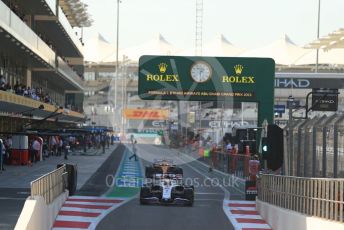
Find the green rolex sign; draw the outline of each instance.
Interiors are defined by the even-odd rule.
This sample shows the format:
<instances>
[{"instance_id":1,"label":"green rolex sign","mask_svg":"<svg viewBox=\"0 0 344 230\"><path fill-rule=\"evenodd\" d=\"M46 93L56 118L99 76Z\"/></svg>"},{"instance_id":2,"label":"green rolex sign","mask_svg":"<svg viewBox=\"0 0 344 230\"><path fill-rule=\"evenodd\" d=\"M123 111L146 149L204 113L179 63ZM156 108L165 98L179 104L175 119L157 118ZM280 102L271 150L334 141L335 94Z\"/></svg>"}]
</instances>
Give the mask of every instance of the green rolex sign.
<instances>
[{"instance_id":1,"label":"green rolex sign","mask_svg":"<svg viewBox=\"0 0 344 230\"><path fill-rule=\"evenodd\" d=\"M275 65L274 60L269 58L242 58L220 57L194 57L172 56L142 56L139 61L139 95L142 100L173 100L196 101L221 101L244 102L257 102L259 110L258 113L258 123L260 126L265 118L269 123L273 123L274 87Z\"/></svg>"}]
</instances>

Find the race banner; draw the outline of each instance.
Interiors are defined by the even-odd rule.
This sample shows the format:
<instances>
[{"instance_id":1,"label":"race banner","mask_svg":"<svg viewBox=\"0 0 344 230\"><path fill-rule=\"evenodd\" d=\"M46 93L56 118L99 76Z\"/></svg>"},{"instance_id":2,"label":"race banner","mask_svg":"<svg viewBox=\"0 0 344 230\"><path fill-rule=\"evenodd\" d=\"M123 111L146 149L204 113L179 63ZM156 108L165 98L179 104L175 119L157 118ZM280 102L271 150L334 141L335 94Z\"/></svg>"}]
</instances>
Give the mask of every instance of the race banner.
<instances>
[{"instance_id":1,"label":"race banner","mask_svg":"<svg viewBox=\"0 0 344 230\"><path fill-rule=\"evenodd\" d=\"M168 120L169 118L169 112L168 110L156 109L125 109L123 112L123 114L126 119L143 120Z\"/></svg>"}]
</instances>

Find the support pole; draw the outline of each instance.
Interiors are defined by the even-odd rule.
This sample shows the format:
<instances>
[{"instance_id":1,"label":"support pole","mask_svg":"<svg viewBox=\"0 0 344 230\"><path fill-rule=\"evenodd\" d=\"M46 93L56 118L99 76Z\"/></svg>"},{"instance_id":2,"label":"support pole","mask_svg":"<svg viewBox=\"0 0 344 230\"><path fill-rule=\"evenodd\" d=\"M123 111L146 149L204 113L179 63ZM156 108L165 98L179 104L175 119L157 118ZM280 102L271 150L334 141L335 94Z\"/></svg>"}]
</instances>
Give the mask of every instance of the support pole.
<instances>
[{"instance_id":1,"label":"support pole","mask_svg":"<svg viewBox=\"0 0 344 230\"><path fill-rule=\"evenodd\" d=\"M317 39L319 39L320 35L320 12L321 4L321 0L318 0L318 15L317 30ZM317 49L316 52L316 68L315 72L318 73L318 69L319 57L319 49Z\"/></svg>"}]
</instances>

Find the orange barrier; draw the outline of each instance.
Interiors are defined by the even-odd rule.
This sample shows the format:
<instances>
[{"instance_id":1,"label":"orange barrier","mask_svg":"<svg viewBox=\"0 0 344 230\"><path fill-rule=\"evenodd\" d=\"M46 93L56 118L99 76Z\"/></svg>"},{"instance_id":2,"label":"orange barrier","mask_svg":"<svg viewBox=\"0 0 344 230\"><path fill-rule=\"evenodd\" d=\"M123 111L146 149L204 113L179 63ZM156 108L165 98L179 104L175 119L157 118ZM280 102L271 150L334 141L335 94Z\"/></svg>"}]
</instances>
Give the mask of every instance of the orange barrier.
<instances>
[{"instance_id":1,"label":"orange barrier","mask_svg":"<svg viewBox=\"0 0 344 230\"><path fill-rule=\"evenodd\" d=\"M13 149L11 154L11 158L10 160L12 165L27 165L29 161L29 152L26 148L25 150Z\"/></svg>"}]
</instances>

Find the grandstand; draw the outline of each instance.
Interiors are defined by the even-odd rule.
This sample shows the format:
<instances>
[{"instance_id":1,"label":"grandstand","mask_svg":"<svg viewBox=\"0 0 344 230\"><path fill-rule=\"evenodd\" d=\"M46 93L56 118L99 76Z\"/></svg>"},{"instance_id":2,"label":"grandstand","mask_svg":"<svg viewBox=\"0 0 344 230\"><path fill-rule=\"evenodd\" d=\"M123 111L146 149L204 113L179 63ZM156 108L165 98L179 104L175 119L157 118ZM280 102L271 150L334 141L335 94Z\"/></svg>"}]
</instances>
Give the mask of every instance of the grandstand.
<instances>
[{"instance_id":1,"label":"grandstand","mask_svg":"<svg viewBox=\"0 0 344 230\"><path fill-rule=\"evenodd\" d=\"M61 0L34 0L30 1L22 0L0 0L0 117L0 132L16 132L21 130L30 123L47 128L56 126L61 127L74 125L85 118L83 113L84 67L83 45L82 38L76 34L76 27L89 26L92 22L84 4L77 0L73 1ZM30 120L42 120L42 122L34 122Z\"/></svg>"}]
</instances>

